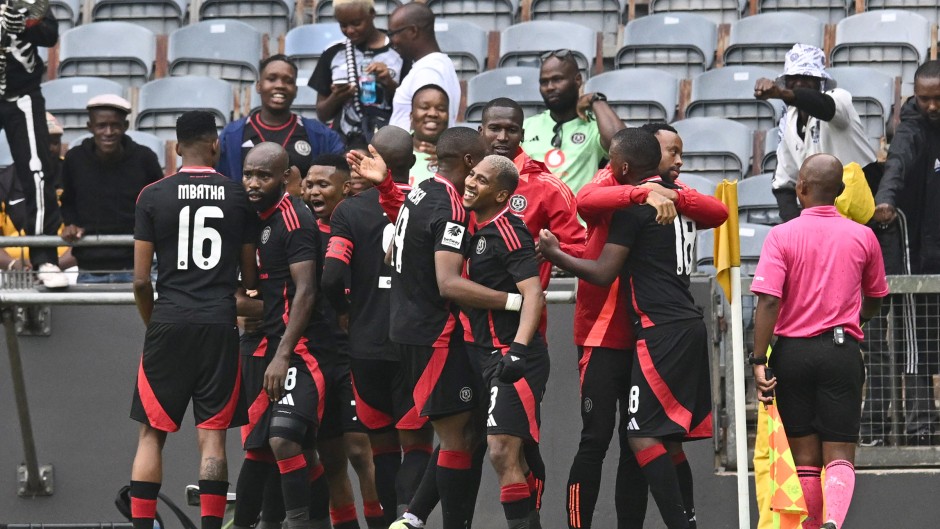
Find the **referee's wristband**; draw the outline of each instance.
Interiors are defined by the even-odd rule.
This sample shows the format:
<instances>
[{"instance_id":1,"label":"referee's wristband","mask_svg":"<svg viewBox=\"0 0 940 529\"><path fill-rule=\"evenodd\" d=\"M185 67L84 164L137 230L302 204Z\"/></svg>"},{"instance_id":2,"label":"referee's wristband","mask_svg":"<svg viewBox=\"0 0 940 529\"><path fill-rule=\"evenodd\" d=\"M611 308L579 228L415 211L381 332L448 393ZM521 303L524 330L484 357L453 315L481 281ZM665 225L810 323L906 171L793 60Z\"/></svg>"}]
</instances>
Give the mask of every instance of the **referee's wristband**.
<instances>
[{"instance_id":1,"label":"referee's wristband","mask_svg":"<svg viewBox=\"0 0 940 529\"><path fill-rule=\"evenodd\" d=\"M521 294L513 293L508 293L505 308L506 311L520 311L522 305L523 297Z\"/></svg>"}]
</instances>

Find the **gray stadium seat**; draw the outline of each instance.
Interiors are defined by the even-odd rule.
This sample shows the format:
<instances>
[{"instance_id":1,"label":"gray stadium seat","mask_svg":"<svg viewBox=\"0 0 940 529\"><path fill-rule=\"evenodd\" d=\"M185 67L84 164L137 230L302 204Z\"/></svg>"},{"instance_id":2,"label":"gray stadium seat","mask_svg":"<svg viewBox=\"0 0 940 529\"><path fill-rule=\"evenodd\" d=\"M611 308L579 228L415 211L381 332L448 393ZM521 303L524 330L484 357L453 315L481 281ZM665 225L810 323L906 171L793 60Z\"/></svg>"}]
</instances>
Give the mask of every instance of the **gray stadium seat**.
<instances>
[{"instance_id":1,"label":"gray stadium seat","mask_svg":"<svg viewBox=\"0 0 940 529\"><path fill-rule=\"evenodd\" d=\"M0 168L4 168L8 167L14 163L13 160L12 155L8 141L5 133L0 134Z\"/></svg>"},{"instance_id":2,"label":"gray stadium seat","mask_svg":"<svg viewBox=\"0 0 940 529\"><path fill-rule=\"evenodd\" d=\"M777 156L776 151L780 141L779 129L773 129L766 132L764 147L764 153L761 162L761 171L765 173L772 173L775 171L777 164Z\"/></svg>"},{"instance_id":3,"label":"gray stadium seat","mask_svg":"<svg viewBox=\"0 0 940 529\"><path fill-rule=\"evenodd\" d=\"M275 38L286 33L291 26L291 22L295 1L279 0L241 0L237 1L225 0L202 0L199 9L199 19L202 21L222 19L232 19L241 21L252 26L261 33L265 33Z\"/></svg>"},{"instance_id":4,"label":"gray stadium seat","mask_svg":"<svg viewBox=\"0 0 940 529\"><path fill-rule=\"evenodd\" d=\"M396 0L374 0L376 15L374 22L376 27L386 29L388 28L388 17L396 8L404 3L408 3L409 0L402 1ZM320 23L335 22L332 0L323 0L316 3L316 22Z\"/></svg>"},{"instance_id":5,"label":"gray stadium seat","mask_svg":"<svg viewBox=\"0 0 940 529\"><path fill-rule=\"evenodd\" d=\"M187 16L187 0L95 0L91 15L93 21L117 21L134 23L147 28L157 34L168 34L182 26Z\"/></svg>"},{"instance_id":6,"label":"gray stadium seat","mask_svg":"<svg viewBox=\"0 0 940 529\"><path fill-rule=\"evenodd\" d=\"M777 201L772 191L773 174L762 174L746 178L738 182L738 205L740 222L767 225L776 225L781 223Z\"/></svg>"},{"instance_id":7,"label":"gray stadium seat","mask_svg":"<svg viewBox=\"0 0 940 529\"><path fill-rule=\"evenodd\" d=\"M739 19L747 4L747 0L649 0L649 10L651 14L655 14L667 12L692 12L704 16L716 24L731 23Z\"/></svg>"},{"instance_id":8,"label":"gray stadium seat","mask_svg":"<svg viewBox=\"0 0 940 529\"><path fill-rule=\"evenodd\" d=\"M540 55L549 50L567 49L574 53L584 79L590 76L596 54L596 34L591 28L573 23L557 21L533 21L513 25L502 31L500 41L500 57L498 67L521 66L540 66Z\"/></svg>"},{"instance_id":9,"label":"gray stadium seat","mask_svg":"<svg viewBox=\"0 0 940 529\"><path fill-rule=\"evenodd\" d=\"M774 12L801 12L815 17L825 23L835 24L847 16L850 9L854 9L855 0L759 0L759 12L763 13Z\"/></svg>"},{"instance_id":10,"label":"gray stadium seat","mask_svg":"<svg viewBox=\"0 0 940 529\"><path fill-rule=\"evenodd\" d=\"M733 180L742 178L748 173L752 151L752 133L745 125L731 120L711 117L694 117L678 121L672 124L683 140L683 161L682 174L694 173L710 179L717 184L723 179Z\"/></svg>"},{"instance_id":11,"label":"gray stadium seat","mask_svg":"<svg viewBox=\"0 0 940 529\"><path fill-rule=\"evenodd\" d=\"M940 23L940 3L935 0L866 0L866 11L872 11L888 9L900 9L909 12L915 13L925 17L931 24Z\"/></svg>"},{"instance_id":12,"label":"gray stadium seat","mask_svg":"<svg viewBox=\"0 0 940 529\"><path fill-rule=\"evenodd\" d=\"M618 52L615 59L616 68L651 67L669 71L681 79L689 78L710 68L714 61L717 38L717 28L715 23L699 15L688 13L669 13L641 17L627 24L624 31L623 46Z\"/></svg>"},{"instance_id":13,"label":"gray stadium seat","mask_svg":"<svg viewBox=\"0 0 940 529\"><path fill-rule=\"evenodd\" d=\"M299 69L312 72L315 68L318 59L327 48L336 43L345 41L345 37L341 32L339 24L335 22L324 22L296 27L289 31L285 38L285 54L294 59ZM298 82L306 83L306 79Z\"/></svg>"},{"instance_id":14,"label":"gray stadium seat","mask_svg":"<svg viewBox=\"0 0 940 529\"><path fill-rule=\"evenodd\" d=\"M55 116L64 129L63 142L71 142L75 136L87 131L88 113L86 107L89 100L93 97L106 94L123 96L123 87L118 83L107 79L92 77L69 77L46 82L41 85L42 92L46 102L46 110Z\"/></svg>"},{"instance_id":15,"label":"gray stadium seat","mask_svg":"<svg viewBox=\"0 0 940 529\"><path fill-rule=\"evenodd\" d=\"M317 92L312 88L302 83L299 83L297 95L291 107L291 110L305 119L318 119L316 112ZM252 111L260 109L261 105L260 95L255 91L251 91L251 97L250 104Z\"/></svg>"},{"instance_id":16,"label":"gray stadium seat","mask_svg":"<svg viewBox=\"0 0 940 529\"><path fill-rule=\"evenodd\" d=\"M125 132L137 143L149 148L156 154L159 163L162 168L166 169L166 141L152 134L146 132L134 130L129 130ZM68 148L70 150L80 145L86 139L91 137L92 135L86 132L73 138L69 143Z\"/></svg>"},{"instance_id":17,"label":"gray stadium seat","mask_svg":"<svg viewBox=\"0 0 940 529\"><path fill-rule=\"evenodd\" d=\"M249 24L234 20L208 20L176 30L169 36L168 51L169 73L174 76L196 75L216 78L243 85L252 84L257 80L257 65L262 57L261 34Z\"/></svg>"},{"instance_id":18,"label":"gray stadium seat","mask_svg":"<svg viewBox=\"0 0 940 529\"><path fill-rule=\"evenodd\" d=\"M216 114L216 120L220 130L231 119L233 108L233 95L231 85L221 80L207 77L186 76L165 78L153 81L140 88L139 109L135 128L155 135L165 140L175 140L175 122L179 115L188 110L201 109L212 111Z\"/></svg>"},{"instance_id":19,"label":"gray stadium seat","mask_svg":"<svg viewBox=\"0 0 940 529\"><path fill-rule=\"evenodd\" d=\"M900 76L902 80L902 96L911 95L913 91L913 75L918 65L929 58L930 36L930 23L922 15L896 10L879 10L851 16L839 22L836 28L835 45L830 54L830 66L869 66L894 77Z\"/></svg>"},{"instance_id":20,"label":"gray stadium seat","mask_svg":"<svg viewBox=\"0 0 940 529\"><path fill-rule=\"evenodd\" d=\"M532 20L558 20L576 23L592 28L596 28L603 34L605 55L612 55L616 50L619 31L627 5L627 0L532 0L530 10Z\"/></svg>"},{"instance_id":21,"label":"gray stadium seat","mask_svg":"<svg viewBox=\"0 0 940 529\"><path fill-rule=\"evenodd\" d=\"M763 244L772 226L740 222L739 227L741 266L741 276L753 276ZM699 268L708 267L714 270L714 230L703 230L698 233L697 248L697 263Z\"/></svg>"},{"instance_id":22,"label":"gray stadium seat","mask_svg":"<svg viewBox=\"0 0 940 529\"><path fill-rule=\"evenodd\" d=\"M824 24L819 20L805 13L791 12L761 14L744 18L732 24L727 48L724 53L724 64L756 66L782 70L786 52L796 43L808 44L822 48L823 42Z\"/></svg>"},{"instance_id":23,"label":"gray stadium seat","mask_svg":"<svg viewBox=\"0 0 940 529\"><path fill-rule=\"evenodd\" d=\"M99 22L80 26L69 30L60 36L60 62L57 73L61 77L91 76L108 78L120 83L125 87L142 85L150 78L156 53L156 45L154 33L143 27L125 22Z\"/></svg>"},{"instance_id":24,"label":"gray stadium seat","mask_svg":"<svg viewBox=\"0 0 940 529\"><path fill-rule=\"evenodd\" d=\"M730 66L705 72L693 78L690 102L686 109L686 117L724 117L744 124L753 130L767 130L776 126L782 113L783 103L778 100L758 100L753 95L753 88L758 78L774 79L780 72L764 68L747 66Z\"/></svg>"},{"instance_id":25,"label":"gray stadium seat","mask_svg":"<svg viewBox=\"0 0 940 529\"><path fill-rule=\"evenodd\" d=\"M852 100L868 136L872 141L872 145L877 150L880 146L880 140L885 134L885 124L890 114L894 98L894 80L891 76L871 68L858 66L859 67L840 67L830 68L829 72L837 82L839 87L844 89L852 94Z\"/></svg>"},{"instance_id":26,"label":"gray stadium seat","mask_svg":"<svg viewBox=\"0 0 940 529\"><path fill-rule=\"evenodd\" d=\"M79 0L51 0L49 3L49 9L58 22L58 27L60 34L74 27L78 22L81 16L82 2Z\"/></svg>"},{"instance_id":27,"label":"gray stadium seat","mask_svg":"<svg viewBox=\"0 0 940 529\"><path fill-rule=\"evenodd\" d=\"M636 68L606 72L588 80L584 88L585 92L601 92L607 96L609 105L628 126L637 126L651 122L670 122L674 119L678 98L678 79L667 71L650 68Z\"/></svg>"},{"instance_id":28,"label":"gray stadium seat","mask_svg":"<svg viewBox=\"0 0 940 529\"><path fill-rule=\"evenodd\" d=\"M452 19L457 18L472 22L488 31L501 31L513 24L517 19L519 11L519 0L427 0L426 3L435 15Z\"/></svg>"},{"instance_id":29,"label":"gray stadium seat","mask_svg":"<svg viewBox=\"0 0 940 529\"><path fill-rule=\"evenodd\" d=\"M717 187L716 183L712 180L702 176L692 173L680 173L678 180L682 183L694 189L700 193L712 196L714 195Z\"/></svg>"},{"instance_id":30,"label":"gray stadium seat","mask_svg":"<svg viewBox=\"0 0 940 529\"><path fill-rule=\"evenodd\" d=\"M436 19L435 24L435 34L441 50L449 56L454 64L459 79L466 80L485 70L485 65L488 49L488 33L474 23L459 19Z\"/></svg>"},{"instance_id":31,"label":"gray stadium seat","mask_svg":"<svg viewBox=\"0 0 940 529\"><path fill-rule=\"evenodd\" d=\"M498 97L508 97L519 103L523 108L526 117L536 114L544 109L544 103L540 94L538 81L539 75L539 69L530 67L507 67L486 71L470 79L467 84L467 109L464 121L472 123L479 123L482 119L482 110L487 102Z\"/></svg>"}]
</instances>

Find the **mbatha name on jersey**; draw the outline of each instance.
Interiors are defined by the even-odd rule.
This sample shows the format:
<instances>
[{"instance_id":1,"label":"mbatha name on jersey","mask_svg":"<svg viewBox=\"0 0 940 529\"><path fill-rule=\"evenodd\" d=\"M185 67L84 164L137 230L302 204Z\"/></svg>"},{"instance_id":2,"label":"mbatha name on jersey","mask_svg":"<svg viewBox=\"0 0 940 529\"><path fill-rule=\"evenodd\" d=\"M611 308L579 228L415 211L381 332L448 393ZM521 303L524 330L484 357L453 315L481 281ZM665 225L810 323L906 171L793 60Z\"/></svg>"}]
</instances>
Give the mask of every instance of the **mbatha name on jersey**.
<instances>
[{"instance_id":1,"label":"mbatha name on jersey","mask_svg":"<svg viewBox=\"0 0 940 529\"><path fill-rule=\"evenodd\" d=\"M194 200L198 199L209 200L225 200L225 189L223 185L200 184L183 184L178 187L178 199L183 200Z\"/></svg>"}]
</instances>

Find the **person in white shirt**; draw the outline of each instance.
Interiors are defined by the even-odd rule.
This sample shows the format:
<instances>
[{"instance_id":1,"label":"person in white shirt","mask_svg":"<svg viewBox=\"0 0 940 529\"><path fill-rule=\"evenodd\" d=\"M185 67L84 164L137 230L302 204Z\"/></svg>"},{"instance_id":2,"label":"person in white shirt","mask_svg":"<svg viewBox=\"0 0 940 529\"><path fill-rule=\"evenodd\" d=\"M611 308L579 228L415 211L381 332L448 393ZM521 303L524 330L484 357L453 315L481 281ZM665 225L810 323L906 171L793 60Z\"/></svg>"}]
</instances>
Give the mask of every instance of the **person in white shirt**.
<instances>
[{"instance_id":1,"label":"person in white shirt","mask_svg":"<svg viewBox=\"0 0 940 529\"><path fill-rule=\"evenodd\" d=\"M424 3L411 2L396 8L389 20L389 28L387 34L391 41L391 45L403 59L414 61L411 70L402 80L394 95L392 116L389 124L410 130L412 100L415 92L422 87L428 85L437 85L445 89L449 98L449 126L453 126L456 121L461 94L460 84L452 61L447 55L441 52L435 36L434 23L435 16Z\"/></svg>"},{"instance_id":2,"label":"person in white shirt","mask_svg":"<svg viewBox=\"0 0 940 529\"><path fill-rule=\"evenodd\" d=\"M868 173L876 159L875 151L866 135L859 116L852 103L852 95L844 89L836 88L836 83L824 68L825 53L817 47L803 44L796 44L786 53L784 73L775 80L761 78L755 83L754 96L759 99L781 99L788 107L780 126L781 140L777 149L777 165L773 180L773 191L779 205L781 219L786 221L799 216L795 187L800 167L806 158L819 153L831 154L846 164L857 162Z\"/></svg>"}]
</instances>

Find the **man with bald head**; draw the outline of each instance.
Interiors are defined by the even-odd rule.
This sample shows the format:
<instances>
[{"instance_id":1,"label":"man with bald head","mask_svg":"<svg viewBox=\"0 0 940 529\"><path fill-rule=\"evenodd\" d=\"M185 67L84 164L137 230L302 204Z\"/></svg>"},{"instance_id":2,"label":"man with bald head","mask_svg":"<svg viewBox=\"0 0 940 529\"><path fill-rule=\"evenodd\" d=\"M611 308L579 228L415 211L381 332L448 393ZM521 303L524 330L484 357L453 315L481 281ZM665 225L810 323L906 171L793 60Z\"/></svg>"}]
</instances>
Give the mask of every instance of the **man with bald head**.
<instances>
[{"instance_id":1,"label":"man with bald head","mask_svg":"<svg viewBox=\"0 0 940 529\"><path fill-rule=\"evenodd\" d=\"M392 48L398 52L403 59L413 61L413 65L396 90L394 95L392 115L389 124L410 130L411 121L412 99L418 90L427 85L436 85L442 87L448 95L449 125L453 126L458 114L461 90L453 63L447 55L441 52L435 36L434 22L435 16L424 3L412 2L397 7L390 17L387 35L390 39Z\"/></svg>"},{"instance_id":2,"label":"man with bald head","mask_svg":"<svg viewBox=\"0 0 940 529\"><path fill-rule=\"evenodd\" d=\"M889 294L879 243L871 229L840 216L834 204L843 189L841 161L827 153L808 157L800 169L795 191L803 208L799 217L773 228L765 240L751 289L758 298L755 321L753 366L759 401L772 404L774 391L810 514L803 527L841 529L855 489L854 456L859 429L865 368L858 343L864 338L861 325L877 315L883 298ZM766 376L767 357L763 355L775 337L772 359L773 374ZM819 478L824 465L827 477L824 487Z\"/></svg>"}]
</instances>

